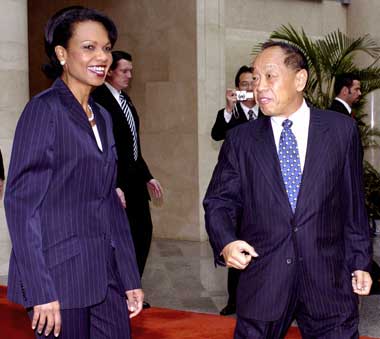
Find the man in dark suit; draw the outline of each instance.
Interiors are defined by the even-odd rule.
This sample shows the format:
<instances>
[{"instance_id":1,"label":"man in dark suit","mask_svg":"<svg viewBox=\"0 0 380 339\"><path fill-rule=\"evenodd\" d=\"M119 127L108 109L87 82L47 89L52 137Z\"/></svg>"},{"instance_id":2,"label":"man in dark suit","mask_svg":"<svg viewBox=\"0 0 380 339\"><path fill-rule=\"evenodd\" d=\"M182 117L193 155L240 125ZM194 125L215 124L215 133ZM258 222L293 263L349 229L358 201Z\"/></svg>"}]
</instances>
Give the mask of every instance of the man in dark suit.
<instances>
[{"instance_id":1,"label":"man in dark suit","mask_svg":"<svg viewBox=\"0 0 380 339\"><path fill-rule=\"evenodd\" d=\"M219 141L224 139L228 130L248 121L256 119L261 113L258 106L255 101L254 97L251 97L244 100L238 101L238 98L236 94L236 90L241 91L246 91L252 94L252 87L253 83L252 76L252 68L247 66L243 65L238 71L235 77L235 90L231 89L226 89L226 107L218 111L216 120L212 129L211 135L214 140Z\"/></svg>"},{"instance_id":2,"label":"man in dark suit","mask_svg":"<svg viewBox=\"0 0 380 339\"><path fill-rule=\"evenodd\" d=\"M136 109L128 95L123 91L129 86L132 75L132 58L130 54L122 51L112 51L113 61L106 78L106 83L95 90L92 94L93 98L101 105L108 110L111 115L113 123L113 130L115 139L118 158L118 187L125 193L126 206L126 210L130 224L133 238L140 275L142 276L149 252L152 236L152 223L149 204L150 197L148 187L156 198L161 198L162 194L162 189L158 180L154 179L147 165L142 156L141 151L139 132L139 120ZM144 302L144 308L150 307L148 303Z\"/></svg>"},{"instance_id":3,"label":"man in dark suit","mask_svg":"<svg viewBox=\"0 0 380 339\"><path fill-rule=\"evenodd\" d=\"M336 96L329 108L331 110L345 114L354 118L354 116L352 113L352 106L360 100L361 93L360 88L361 84L359 78L355 75L351 73L345 73L337 76L335 80L334 89ZM380 268L376 261L372 260L372 270L371 275L373 282L371 294L380 294ZM363 121L358 121L358 125L363 125ZM362 153L363 157L365 155Z\"/></svg>"},{"instance_id":4,"label":"man in dark suit","mask_svg":"<svg viewBox=\"0 0 380 339\"><path fill-rule=\"evenodd\" d=\"M0 149L0 199L1 199L3 194L4 188L5 173L4 168L2 155Z\"/></svg>"},{"instance_id":5,"label":"man in dark suit","mask_svg":"<svg viewBox=\"0 0 380 339\"><path fill-rule=\"evenodd\" d=\"M357 76L349 73L344 73L346 74L337 75L335 80L334 87L334 92L336 96L329 108L331 110L342 113L349 116L352 116L352 105L359 101L361 95L360 86L360 82Z\"/></svg>"},{"instance_id":6,"label":"man in dark suit","mask_svg":"<svg viewBox=\"0 0 380 339\"><path fill-rule=\"evenodd\" d=\"M235 77L235 84L236 90L228 89L226 91L226 107L218 111L216 120L211 132L212 138L217 141L224 140L226 135L227 131L243 123L257 119L259 115L262 115L257 104L253 96L239 102L235 91L247 91L253 94L253 88L252 67L244 65L239 68L239 69ZM228 297L227 305L220 311L220 315L230 315L236 313L236 291L240 273L240 271L233 268L228 268L228 279L227 283Z\"/></svg>"},{"instance_id":7,"label":"man in dark suit","mask_svg":"<svg viewBox=\"0 0 380 339\"><path fill-rule=\"evenodd\" d=\"M355 121L340 114L307 107L303 94L308 76L307 60L300 50L283 42L268 41L253 63L253 73L255 98L266 117L236 128L229 133L222 146L218 162L204 200L206 226L217 263L242 270L237 291L237 322L235 338L275 339L284 337L293 319L297 320L303 338L337 338L341 339L358 338L358 295L368 295L372 283L368 271L371 260L371 247L368 222L365 212L359 137ZM235 232L236 220L240 220L239 238Z\"/></svg>"}]
</instances>

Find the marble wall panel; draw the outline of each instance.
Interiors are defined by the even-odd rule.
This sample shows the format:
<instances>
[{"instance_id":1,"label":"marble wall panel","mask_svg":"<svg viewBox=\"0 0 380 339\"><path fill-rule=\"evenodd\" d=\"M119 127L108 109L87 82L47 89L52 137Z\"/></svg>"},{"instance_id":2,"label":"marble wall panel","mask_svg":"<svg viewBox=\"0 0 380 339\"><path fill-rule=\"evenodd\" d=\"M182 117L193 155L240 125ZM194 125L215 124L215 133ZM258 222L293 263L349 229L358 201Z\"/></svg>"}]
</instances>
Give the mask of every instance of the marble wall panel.
<instances>
[{"instance_id":1,"label":"marble wall panel","mask_svg":"<svg viewBox=\"0 0 380 339\"><path fill-rule=\"evenodd\" d=\"M352 1L354 2L348 7L348 29L349 35L354 37L363 36L367 33L380 46L380 27L378 23L380 10L380 2L375 0L363 0L359 2ZM366 121L370 126L380 129L380 89L371 93L367 97L367 104L365 108L367 114ZM379 172L380 170L380 150L375 148L366 150L365 157ZM363 53L357 53L355 60L361 67L365 67L373 63L373 59ZM380 63L378 62L376 67L380 67Z\"/></svg>"},{"instance_id":2,"label":"marble wall panel","mask_svg":"<svg viewBox=\"0 0 380 339\"><path fill-rule=\"evenodd\" d=\"M28 55L24 52L27 48L27 44L25 41L24 43L15 41L8 41L0 39L0 48L1 52L0 57L0 70L21 70L27 72L28 68L27 65L28 59Z\"/></svg>"},{"instance_id":3,"label":"marble wall panel","mask_svg":"<svg viewBox=\"0 0 380 339\"><path fill-rule=\"evenodd\" d=\"M362 0L360 1L352 1L351 5L347 7L348 28L348 32L353 36L358 36L364 33L369 33L372 37L376 39L380 39L379 15L380 11L380 2L375 0Z\"/></svg>"},{"instance_id":4,"label":"marble wall panel","mask_svg":"<svg viewBox=\"0 0 380 339\"><path fill-rule=\"evenodd\" d=\"M217 151L219 145L212 141L210 137L211 128L215 120L217 111L224 105L225 81L225 0L199 0L197 3L197 41L198 79L197 83L198 89L198 157L199 188L198 205L200 228L201 241L207 239L204 224L204 215L202 202L206 188L210 179L215 162Z\"/></svg>"},{"instance_id":5,"label":"marble wall panel","mask_svg":"<svg viewBox=\"0 0 380 339\"><path fill-rule=\"evenodd\" d=\"M162 202L158 202L153 200L151 205L154 227L154 235L163 238L167 238L189 240L199 240L198 199L198 190L197 153L193 151L196 147L196 136L192 133L187 134L172 130L164 132L148 133L144 135L143 145L144 157L148 159L150 168L154 176L161 182L164 192L164 197ZM155 145L160 148L160 152L155 152L153 148L147 145Z\"/></svg>"},{"instance_id":6,"label":"marble wall panel","mask_svg":"<svg viewBox=\"0 0 380 339\"><path fill-rule=\"evenodd\" d=\"M0 21L0 86L1 90L0 97L0 146L4 161L6 176L8 168L14 132L18 118L24 106L28 99L28 56L27 25L27 0L3 0L1 4ZM3 201L0 201L0 275L6 275L8 271L8 261L11 248L4 210Z\"/></svg>"},{"instance_id":7,"label":"marble wall panel","mask_svg":"<svg viewBox=\"0 0 380 339\"><path fill-rule=\"evenodd\" d=\"M146 93L147 99L146 110L151 116L145 120L146 130L141 137L144 157L148 162L154 176L159 179L164 188L164 201L160 206L152 209L154 224L154 235L158 237L193 240L199 240L199 223L197 210L198 206L198 179L197 166L198 162L196 128L196 114L195 103L192 99L192 94L188 95L188 84L181 82L149 82L146 86Z\"/></svg>"},{"instance_id":8,"label":"marble wall panel","mask_svg":"<svg viewBox=\"0 0 380 339\"><path fill-rule=\"evenodd\" d=\"M254 31L243 29L236 29L230 28L226 30L226 78L226 88L235 88L234 80L236 73L240 67L244 64L250 66L254 57L252 51L255 46L260 43L268 39L270 34L269 32Z\"/></svg>"},{"instance_id":9,"label":"marble wall panel","mask_svg":"<svg viewBox=\"0 0 380 339\"><path fill-rule=\"evenodd\" d=\"M11 70L0 70L0 87L2 90L0 93L0 113L1 117L0 132L0 138L4 139L5 138L12 139L14 134L16 123L28 99L28 94L29 92L27 84L28 75L27 71Z\"/></svg>"},{"instance_id":10,"label":"marble wall panel","mask_svg":"<svg viewBox=\"0 0 380 339\"><path fill-rule=\"evenodd\" d=\"M178 133L191 133L196 134L196 125L197 121L195 111L191 112L190 109L195 107L194 93L189 90L188 84L181 82L176 82L150 82L146 84L146 110L144 123L146 132L155 132L159 131L164 132L176 131Z\"/></svg>"},{"instance_id":11,"label":"marble wall panel","mask_svg":"<svg viewBox=\"0 0 380 339\"><path fill-rule=\"evenodd\" d=\"M226 0L226 28L236 28L270 32L276 29L281 25L290 23L296 25L304 27L307 32L314 35L325 34L338 27L345 24L346 14L346 8L337 2L325 2L290 0L282 1L284 0Z\"/></svg>"},{"instance_id":12,"label":"marble wall panel","mask_svg":"<svg viewBox=\"0 0 380 339\"><path fill-rule=\"evenodd\" d=\"M27 39L28 33L26 29L25 30L27 23L26 0L1 0L1 6L2 12L0 23L0 30L1 32L0 41L12 42L23 45L25 48L27 45ZM27 53L24 51L18 55L14 55L14 57L27 57ZM24 64L18 66L23 68L21 69L26 69ZM2 54L8 52L1 49Z\"/></svg>"}]
</instances>

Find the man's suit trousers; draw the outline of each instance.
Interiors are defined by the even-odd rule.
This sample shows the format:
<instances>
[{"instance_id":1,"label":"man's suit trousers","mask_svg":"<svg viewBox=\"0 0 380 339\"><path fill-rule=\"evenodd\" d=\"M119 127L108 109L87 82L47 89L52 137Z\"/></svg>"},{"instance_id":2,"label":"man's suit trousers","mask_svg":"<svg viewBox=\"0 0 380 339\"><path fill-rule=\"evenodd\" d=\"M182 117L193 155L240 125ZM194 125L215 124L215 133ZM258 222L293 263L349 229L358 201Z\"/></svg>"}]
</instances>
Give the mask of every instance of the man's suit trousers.
<instances>
[{"instance_id":1,"label":"man's suit trousers","mask_svg":"<svg viewBox=\"0 0 380 339\"><path fill-rule=\"evenodd\" d=\"M127 199L127 206L126 210L128 218L130 224L131 232L135 249L136 256L140 277L142 276L149 253L152 237L153 228L150 211L149 200L145 199L141 197L142 198L132 199L134 198Z\"/></svg>"},{"instance_id":2,"label":"man's suit trousers","mask_svg":"<svg viewBox=\"0 0 380 339\"><path fill-rule=\"evenodd\" d=\"M294 319L295 319L302 335L302 339L359 339L358 325L359 321L358 309L352 312L345 312L320 318L313 317L307 310L307 306L300 297L298 289L294 288L283 315L277 321L260 321L252 319L245 319L238 316L235 330L234 339L283 339L285 336Z\"/></svg>"}]
</instances>

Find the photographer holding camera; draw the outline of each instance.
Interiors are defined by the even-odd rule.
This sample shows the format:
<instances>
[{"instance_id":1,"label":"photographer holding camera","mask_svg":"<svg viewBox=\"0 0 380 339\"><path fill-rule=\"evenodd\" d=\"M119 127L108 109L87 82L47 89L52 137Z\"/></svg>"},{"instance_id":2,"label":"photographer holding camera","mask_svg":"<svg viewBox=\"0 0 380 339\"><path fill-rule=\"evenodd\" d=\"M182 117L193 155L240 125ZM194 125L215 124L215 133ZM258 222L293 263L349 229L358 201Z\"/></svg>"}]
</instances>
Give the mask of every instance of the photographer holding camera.
<instances>
[{"instance_id":1,"label":"photographer holding camera","mask_svg":"<svg viewBox=\"0 0 380 339\"><path fill-rule=\"evenodd\" d=\"M224 140L227 131L230 129L248 121L258 118L261 114L253 96L252 85L253 85L252 68L244 65L238 71L235 77L235 85L236 89L226 89L226 107L218 112L216 120L211 132L212 138L217 141Z\"/></svg>"}]
</instances>

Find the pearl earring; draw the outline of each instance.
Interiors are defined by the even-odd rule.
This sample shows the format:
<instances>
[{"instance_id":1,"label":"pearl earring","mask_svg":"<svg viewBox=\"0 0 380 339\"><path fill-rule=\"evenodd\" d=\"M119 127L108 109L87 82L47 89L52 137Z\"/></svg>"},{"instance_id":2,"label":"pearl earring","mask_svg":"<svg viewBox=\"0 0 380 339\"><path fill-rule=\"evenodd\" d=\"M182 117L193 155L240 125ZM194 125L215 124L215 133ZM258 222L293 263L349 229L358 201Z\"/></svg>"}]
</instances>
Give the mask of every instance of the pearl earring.
<instances>
[{"instance_id":1,"label":"pearl earring","mask_svg":"<svg viewBox=\"0 0 380 339\"><path fill-rule=\"evenodd\" d=\"M61 66L64 66L66 62L65 60L61 60L60 62Z\"/></svg>"}]
</instances>

